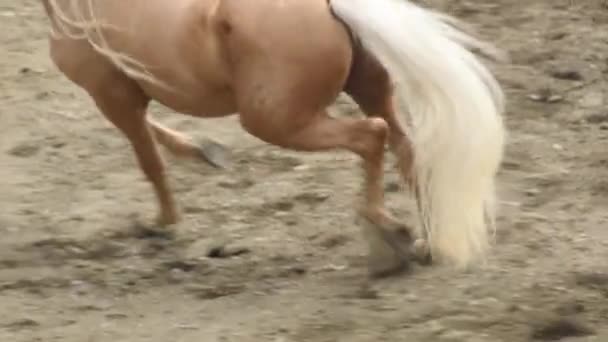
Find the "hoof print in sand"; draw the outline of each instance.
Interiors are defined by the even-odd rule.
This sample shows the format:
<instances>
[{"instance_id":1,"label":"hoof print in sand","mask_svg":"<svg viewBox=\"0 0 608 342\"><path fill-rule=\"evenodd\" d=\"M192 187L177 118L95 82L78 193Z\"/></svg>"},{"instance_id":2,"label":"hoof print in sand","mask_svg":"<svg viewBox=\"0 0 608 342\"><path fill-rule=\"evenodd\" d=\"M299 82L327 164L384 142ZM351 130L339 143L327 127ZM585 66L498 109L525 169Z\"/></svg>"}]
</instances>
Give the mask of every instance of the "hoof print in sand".
<instances>
[{"instance_id":1,"label":"hoof print in sand","mask_svg":"<svg viewBox=\"0 0 608 342\"><path fill-rule=\"evenodd\" d=\"M531 336L533 340L544 341L557 341L564 338L571 337L581 337L595 334L593 330L582 323L576 320L568 318L558 318L540 324L533 329Z\"/></svg>"}]
</instances>

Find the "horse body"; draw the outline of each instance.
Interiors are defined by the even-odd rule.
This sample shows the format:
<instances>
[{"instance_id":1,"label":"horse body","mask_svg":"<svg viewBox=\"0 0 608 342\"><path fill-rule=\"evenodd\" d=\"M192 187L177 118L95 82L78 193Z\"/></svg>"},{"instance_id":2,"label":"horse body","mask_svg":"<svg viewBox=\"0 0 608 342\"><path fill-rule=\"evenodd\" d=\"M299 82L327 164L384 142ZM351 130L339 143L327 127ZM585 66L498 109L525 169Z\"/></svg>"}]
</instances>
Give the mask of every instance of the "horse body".
<instances>
[{"instance_id":1,"label":"horse body","mask_svg":"<svg viewBox=\"0 0 608 342\"><path fill-rule=\"evenodd\" d=\"M171 88L141 79L133 79L147 96L179 112L201 117L223 116L246 111L242 109L246 102L258 107L263 100L238 99L236 94L248 94L262 98L267 94L310 92L314 88L325 99L318 101L318 94L297 96L297 100L314 99L310 106L320 109L328 105L342 89L351 63L351 48L344 27L330 15L326 1L316 0L303 2L267 0L250 4L232 0L131 0L127 10L122 0L94 0L95 16L101 21L110 23L120 29L102 28L104 38L113 49L131 57L147 67L154 77ZM66 74L87 90L95 87L95 77L91 77L90 71L104 64L86 41L64 40L52 40L51 47L55 61ZM288 106L291 99L274 97L278 103L266 103L264 108L255 108L266 111L281 106ZM304 71L310 68L317 70L319 78L314 80ZM300 32L306 32L306 40L289 39ZM107 73L100 73L98 82L104 82ZM105 69L118 69L110 63L106 63ZM284 15L293 12L300 13L297 17ZM339 60L333 66L325 62ZM266 52L270 50L274 51L270 57ZM341 69L338 74L333 68Z\"/></svg>"},{"instance_id":2,"label":"horse body","mask_svg":"<svg viewBox=\"0 0 608 342\"><path fill-rule=\"evenodd\" d=\"M232 0L42 0L58 34L51 38L51 56L58 68L70 79L88 92L100 110L131 142L141 168L153 186L159 202L159 223L166 225L179 221L178 211L164 173L164 166L156 147L156 140L177 155L202 157L213 164L218 164L211 147L195 145L189 137L164 127L146 116L148 102L155 100L181 113L202 117L224 116L237 113L243 129L270 144L299 151L348 150L362 157L365 174L364 201L360 208L370 246L370 261L375 275L401 267L412 251L450 258L463 266L485 251L486 228L485 217L494 215L488 209L493 198L493 181L502 153L502 128L500 118L500 90L492 77L464 47L489 47L445 23L454 19L422 10L402 0L259 0L255 2ZM414 185L429 244L422 239L413 244L414 230L393 218L383 207L383 177L384 145L387 141L397 159L404 181ZM341 91L346 91L369 117L333 119L325 111ZM414 32L403 38L410 44L402 44L394 29ZM471 133L469 125L478 120L481 132ZM471 87L471 101L463 97L462 87ZM394 95L393 80L401 82L401 89ZM442 74L452 77L443 84ZM427 41L417 41L416 33ZM445 44L447 51L437 49Z\"/></svg>"}]
</instances>

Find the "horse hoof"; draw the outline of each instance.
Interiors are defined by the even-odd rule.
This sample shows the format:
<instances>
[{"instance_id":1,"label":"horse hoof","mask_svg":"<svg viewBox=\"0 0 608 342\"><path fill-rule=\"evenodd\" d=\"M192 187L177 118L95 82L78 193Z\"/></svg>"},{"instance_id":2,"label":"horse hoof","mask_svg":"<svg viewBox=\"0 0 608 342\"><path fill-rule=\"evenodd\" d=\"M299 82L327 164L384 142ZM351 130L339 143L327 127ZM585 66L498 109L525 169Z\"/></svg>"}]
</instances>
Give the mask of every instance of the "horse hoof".
<instances>
[{"instance_id":1,"label":"horse hoof","mask_svg":"<svg viewBox=\"0 0 608 342\"><path fill-rule=\"evenodd\" d=\"M379 240L374 244L370 245L370 253L368 256L368 271L371 278L383 278L402 274L410 270L410 261L407 255L400 250L395 249L395 247L388 244L384 240Z\"/></svg>"},{"instance_id":2,"label":"horse hoof","mask_svg":"<svg viewBox=\"0 0 608 342\"><path fill-rule=\"evenodd\" d=\"M226 147L218 143L208 139L206 139L201 143L199 145L201 158L214 167L222 169L226 169L229 165L228 155L228 151Z\"/></svg>"},{"instance_id":3,"label":"horse hoof","mask_svg":"<svg viewBox=\"0 0 608 342\"><path fill-rule=\"evenodd\" d=\"M430 252L430 248L427 241L424 239L416 239L412 246L414 256L418 263L422 265L430 265L432 262L432 257Z\"/></svg>"}]
</instances>

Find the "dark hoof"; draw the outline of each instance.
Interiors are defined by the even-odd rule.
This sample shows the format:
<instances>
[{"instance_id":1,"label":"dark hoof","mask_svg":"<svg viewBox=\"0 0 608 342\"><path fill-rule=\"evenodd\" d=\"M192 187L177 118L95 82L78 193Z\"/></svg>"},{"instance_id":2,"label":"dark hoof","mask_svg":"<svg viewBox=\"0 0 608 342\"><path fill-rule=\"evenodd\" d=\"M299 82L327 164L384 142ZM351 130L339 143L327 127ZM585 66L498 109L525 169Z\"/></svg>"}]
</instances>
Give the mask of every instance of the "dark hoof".
<instances>
[{"instance_id":1,"label":"dark hoof","mask_svg":"<svg viewBox=\"0 0 608 342\"><path fill-rule=\"evenodd\" d=\"M395 254L399 259L407 261L411 258L411 252L409 248L408 248L411 244L411 238L408 234L404 234L404 230L391 231L383 229L378 229L380 236L385 243L390 246Z\"/></svg>"},{"instance_id":2,"label":"dark hoof","mask_svg":"<svg viewBox=\"0 0 608 342\"><path fill-rule=\"evenodd\" d=\"M432 259L430 256L423 259L417 259L418 263L422 266L431 266L433 264Z\"/></svg>"},{"instance_id":3,"label":"dark hoof","mask_svg":"<svg viewBox=\"0 0 608 342\"><path fill-rule=\"evenodd\" d=\"M429 266L433 263L431 255L425 255L427 256L418 257L418 256L414 259L422 266Z\"/></svg>"},{"instance_id":4,"label":"dark hoof","mask_svg":"<svg viewBox=\"0 0 608 342\"><path fill-rule=\"evenodd\" d=\"M213 258L228 258L245 254L252 252L248 248L244 247L232 246L223 245L219 245L211 248L208 252L206 257Z\"/></svg>"},{"instance_id":5,"label":"dark hoof","mask_svg":"<svg viewBox=\"0 0 608 342\"><path fill-rule=\"evenodd\" d=\"M218 143L208 139L206 139L200 143L200 156L208 163L214 167L224 169L228 167L230 163L228 156L229 153L226 147Z\"/></svg>"}]
</instances>

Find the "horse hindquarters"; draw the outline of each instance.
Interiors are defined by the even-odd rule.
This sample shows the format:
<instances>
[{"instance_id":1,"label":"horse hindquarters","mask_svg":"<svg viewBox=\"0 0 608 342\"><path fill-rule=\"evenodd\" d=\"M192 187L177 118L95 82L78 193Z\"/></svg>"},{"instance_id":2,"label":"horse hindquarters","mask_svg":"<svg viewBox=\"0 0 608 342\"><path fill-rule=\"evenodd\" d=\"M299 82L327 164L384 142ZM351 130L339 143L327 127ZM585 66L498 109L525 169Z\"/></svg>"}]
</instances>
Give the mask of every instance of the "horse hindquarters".
<instances>
[{"instance_id":1,"label":"horse hindquarters","mask_svg":"<svg viewBox=\"0 0 608 342\"><path fill-rule=\"evenodd\" d=\"M332 16L325 1L288 2L287 7L276 7L278 2L272 0L257 2L251 5L238 1L225 0L218 12L219 27L223 28L221 38L228 59L231 60L241 124L251 134L271 144L299 151L324 151L334 149L344 149L355 153L362 158L365 172L364 200L359 209L366 234L381 237L374 245L370 258L370 270L373 275L389 274L405 266L406 252L401 245L397 246L398 233L410 230L389 215L384 207L383 176L384 147L388 132L388 125L383 118L332 118L327 115L326 108L333 103L343 89L351 72L353 51L352 41L344 26ZM264 18L270 17L278 19L260 21ZM233 16L238 17L239 21L232 20Z\"/></svg>"},{"instance_id":2,"label":"horse hindquarters","mask_svg":"<svg viewBox=\"0 0 608 342\"><path fill-rule=\"evenodd\" d=\"M504 108L503 95L498 82L466 47L488 48L489 44L481 42L454 27L448 26L448 15L440 15L404 0L330 0L332 10L352 29L362 42L382 63L399 85L396 92L398 103L401 108L399 120L408 130L414 152L415 179L419 209L433 255L465 268L483 260L489 244L488 228L495 228L495 194L494 183L503 153L505 133L501 115Z\"/></svg>"},{"instance_id":3,"label":"horse hindquarters","mask_svg":"<svg viewBox=\"0 0 608 342\"><path fill-rule=\"evenodd\" d=\"M224 0L219 5L214 20L220 44L220 52L229 63L232 83L242 124L246 130L264 140L274 140L280 135L293 136L285 132L300 129L332 103L343 89L349 72L352 59L352 49L349 37L343 26L332 17L324 0L282 3L275 0L262 0L250 3L237 0Z\"/></svg>"}]
</instances>

